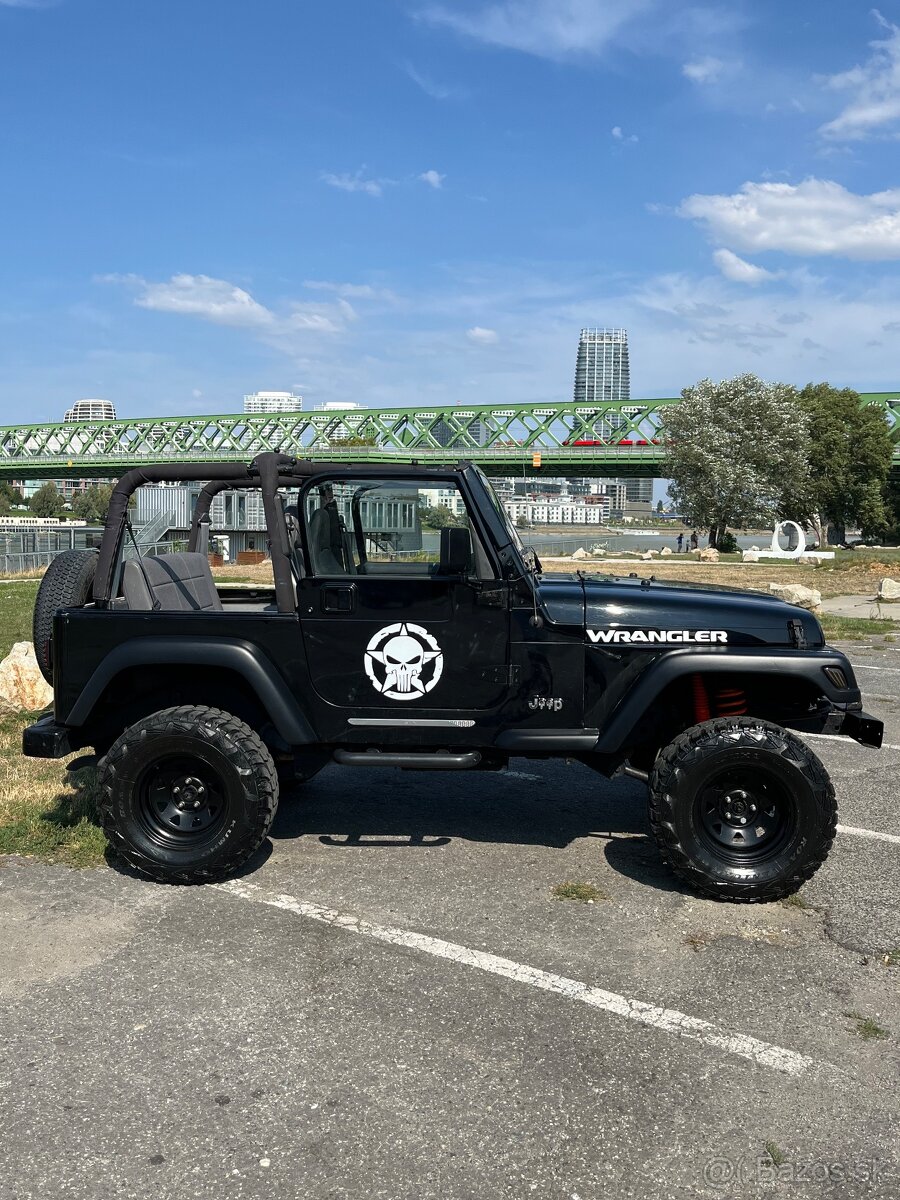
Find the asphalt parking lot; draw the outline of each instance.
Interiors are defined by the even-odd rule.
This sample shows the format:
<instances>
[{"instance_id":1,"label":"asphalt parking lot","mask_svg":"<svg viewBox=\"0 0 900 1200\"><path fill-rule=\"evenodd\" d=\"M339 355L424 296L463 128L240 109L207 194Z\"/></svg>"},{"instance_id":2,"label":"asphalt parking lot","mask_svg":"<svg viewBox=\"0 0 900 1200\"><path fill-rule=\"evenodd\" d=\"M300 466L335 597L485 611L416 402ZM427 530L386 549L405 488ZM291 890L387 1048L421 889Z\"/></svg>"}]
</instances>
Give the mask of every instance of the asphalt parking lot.
<instances>
[{"instance_id":1,"label":"asphalt parking lot","mask_svg":"<svg viewBox=\"0 0 900 1200\"><path fill-rule=\"evenodd\" d=\"M642 785L627 779L608 784L581 766L518 760L505 775L446 775L328 768L303 791L283 800L270 843L239 881L214 888L174 888L149 884L111 868L80 872L7 860L0 870L0 1197L4 1200L275 1197L530 1197L897 1196L900 1192L900 902L896 880L900 863L900 649L849 646L870 711L886 720L886 747L881 753L831 739L812 742L836 780L842 825L830 860L793 905L733 906L701 900L677 886L648 839ZM564 881L591 882L601 895L591 904L552 899L551 888Z\"/></svg>"}]
</instances>

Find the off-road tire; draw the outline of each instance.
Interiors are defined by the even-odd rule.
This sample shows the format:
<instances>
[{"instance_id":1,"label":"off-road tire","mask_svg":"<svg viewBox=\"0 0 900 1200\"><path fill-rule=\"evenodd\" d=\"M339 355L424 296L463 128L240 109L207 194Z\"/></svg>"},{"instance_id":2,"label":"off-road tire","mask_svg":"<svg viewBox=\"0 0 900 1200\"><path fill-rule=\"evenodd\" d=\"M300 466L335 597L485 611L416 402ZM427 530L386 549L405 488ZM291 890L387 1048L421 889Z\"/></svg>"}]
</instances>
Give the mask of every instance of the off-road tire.
<instances>
[{"instance_id":1,"label":"off-road tire","mask_svg":"<svg viewBox=\"0 0 900 1200\"><path fill-rule=\"evenodd\" d=\"M50 563L41 581L36 598L33 616L33 641L38 665L45 680L52 685L51 641L54 615L59 608L83 607L91 598L98 557L98 551L90 549L74 549L60 553Z\"/></svg>"},{"instance_id":2,"label":"off-road tire","mask_svg":"<svg viewBox=\"0 0 900 1200\"><path fill-rule=\"evenodd\" d=\"M778 726L749 717L714 719L685 730L659 753L649 780L649 818L655 840L675 874L706 897L737 902L774 901L794 892L819 869L827 856L836 833L837 813L834 788L822 763L797 736ZM720 819L710 800L716 779L729 778L734 773L757 781L763 795L779 795L787 823L771 846L768 857L753 858L750 848L732 852L709 833L710 812ZM726 836L739 832L724 822ZM765 854L763 840L758 854Z\"/></svg>"},{"instance_id":3,"label":"off-road tire","mask_svg":"<svg viewBox=\"0 0 900 1200\"><path fill-rule=\"evenodd\" d=\"M277 810L279 789L272 755L251 728L227 712L205 706L183 706L158 711L127 728L97 765L102 825L113 851L130 865L160 883L197 884L215 881L231 875L254 854L266 837ZM188 764L184 773L207 780L207 796L215 793L221 798L217 809L211 802L201 815L186 812L184 821L209 817L208 825L199 831L174 829L171 800L165 817L159 805L166 786L160 782L173 762Z\"/></svg>"}]
</instances>

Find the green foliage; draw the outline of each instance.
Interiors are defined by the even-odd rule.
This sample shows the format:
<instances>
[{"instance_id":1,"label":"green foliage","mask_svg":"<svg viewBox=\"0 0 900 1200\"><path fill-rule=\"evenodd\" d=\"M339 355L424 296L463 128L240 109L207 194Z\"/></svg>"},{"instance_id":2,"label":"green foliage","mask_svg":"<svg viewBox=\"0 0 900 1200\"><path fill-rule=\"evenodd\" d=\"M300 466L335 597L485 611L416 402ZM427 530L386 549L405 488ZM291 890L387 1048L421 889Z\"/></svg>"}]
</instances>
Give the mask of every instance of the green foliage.
<instances>
[{"instance_id":1,"label":"green foliage","mask_svg":"<svg viewBox=\"0 0 900 1200\"><path fill-rule=\"evenodd\" d=\"M723 553L736 553L739 549L738 541L734 534L727 530L718 536L717 541L717 549Z\"/></svg>"},{"instance_id":2,"label":"green foliage","mask_svg":"<svg viewBox=\"0 0 900 1200\"><path fill-rule=\"evenodd\" d=\"M657 503L656 508L656 512L659 514L663 514L664 508L663 502L660 498Z\"/></svg>"},{"instance_id":3,"label":"green foliage","mask_svg":"<svg viewBox=\"0 0 900 1200\"><path fill-rule=\"evenodd\" d=\"M92 485L72 500L72 509L75 516L92 524L100 524L105 522L112 493L112 487L105 485Z\"/></svg>"},{"instance_id":4,"label":"green foliage","mask_svg":"<svg viewBox=\"0 0 900 1200\"><path fill-rule=\"evenodd\" d=\"M9 499L0 492L0 517L8 516L11 508Z\"/></svg>"},{"instance_id":5,"label":"green foliage","mask_svg":"<svg viewBox=\"0 0 900 1200\"><path fill-rule=\"evenodd\" d=\"M728 526L740 528L774 522L789 496L805 495L808 487L808 417L797 405L797 393L791 386L766 382L748 373L719 383L706 379L682 391L682 403L666 407L663 430L667 455L666 473L672 481L669 490L673 506L691 526L709 526L713 531L713 544L718 545Z\"/></svg>"},{"instance_id":6,"label":"green foliage","mask_svg":"<svg viewBox=\"0 0 900 1200\"><path fill-rule=\"evenodd\" d=\"M62 499L54 483L48 481L39 488L29 500L29 507L36 517L49 518L60 516L64 508Z\"/></svg>"},{"instance_id":7,"label":"green foliage","mask_svg":"<svg viewBox=\"0 0 900 1200\"><path fill-rule=\"evenodd\" d=\"M0 498L4 498L7 502L7 511L9 511L9 507L22 505L22 495L19 489L15 488L6 481L0 481Z\"/></svg>"},{"instance_id":8,"label":"green foliage","mask_svg":"<svg viewBox=\"0 0 900 1200\"><path fill-rule=\"evenodd\" d=\"M373 434L357 434L344 437L330 439L330 445L332 448L373 447L377 446L377 437Z\"/></svg>"},{"instance_id":9,"label":"green foliage","mask_svg":"<svg viewBox=\"0 0 900 1200\"><path fill-rule=\"evenodd\" d=\"M440 529L448 527L458 527L462 523L457 516L444 506L433 507L425 505L419 507L420 520L422 525L433 529Z\"/></svg>"},{"instance_id":10,"label":"green foliage","mask_svg":"<svg viewBox=\"0 0 900 1200\"><path fill-rule=\"evenodd\" d=\"M893 449L885 413L876 405L861 406L859 394L851 389L837 389L825 383L807 385L799 394L800 407L808 416L810 435L809 463L810 467L808 488L789 505L814 525L820 537L828 524L834 525L842 535L846 526L859 524L865 536L883 531L889 523L885 494Z\"/></svg>"}]
</instances>

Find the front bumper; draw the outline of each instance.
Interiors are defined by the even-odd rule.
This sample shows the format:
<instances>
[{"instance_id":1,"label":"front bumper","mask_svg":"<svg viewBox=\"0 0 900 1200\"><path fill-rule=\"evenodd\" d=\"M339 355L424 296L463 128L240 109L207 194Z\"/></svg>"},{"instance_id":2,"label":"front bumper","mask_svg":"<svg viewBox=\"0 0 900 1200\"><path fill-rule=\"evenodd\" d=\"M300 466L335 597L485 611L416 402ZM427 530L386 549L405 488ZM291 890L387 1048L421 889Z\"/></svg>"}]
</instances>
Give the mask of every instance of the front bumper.
<instances>
[{"instance_id":1,"label":"front bumper","mask_svg":"<svg viewBox=\"0 0 900 1200\"><path fill-rule=\"evenodd\" d=\"M82 745L72 738L76 731L56 722L52 713L24 729L22 736L23 755L30 757L56 759L66 757Z\"/></svg>"},{"instance_id":2,"label":"front bumper","mask_svg":"<svg viewBox=\"0 0 900 1200\"><path fill-rule=\"evenodd\" d=\"M883 722L859 709L846 711L836 710L829 714L824 732L828 734L837 734L849 736L861 744L877 748L882 746L884 730Z\"/></svg>"}]
</instances>

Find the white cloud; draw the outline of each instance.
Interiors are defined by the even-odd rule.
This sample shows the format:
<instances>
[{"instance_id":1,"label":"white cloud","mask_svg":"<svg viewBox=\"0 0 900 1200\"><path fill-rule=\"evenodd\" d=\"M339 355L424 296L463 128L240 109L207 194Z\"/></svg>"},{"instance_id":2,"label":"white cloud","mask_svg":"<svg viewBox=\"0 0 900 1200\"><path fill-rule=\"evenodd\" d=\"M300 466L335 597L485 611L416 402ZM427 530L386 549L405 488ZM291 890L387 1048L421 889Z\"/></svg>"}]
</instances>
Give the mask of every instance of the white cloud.
<instances>
[{"instance_id":1,"label":"white cloud","mask_svg":"<svg viewBox=\"0 0 900 1200\"><path fill-rule=\"evenodd\" d=\"M204 275L177 274L163 282L149 282L145 280L133 280L140 287L134 303L140 307L157 311L196 316L214 323L236 327L259 328L272 325L275 320L274 314L254 299L247 291L229 282Z\"/></svg>"},{"instance_id":2,"label":"white cloud","mask_svg":"<svg viewBox=\"0 0 900 1200\"><path fill-rule=\"evenodd\" d=\"M623 28L646 11L656 6L657 0L497 0L492 3L481 3L475 11L462 12L445 5L431 5L420 14L425 20L448 27L461 34L486 43L549 58L600 54Z\"/></svg>"},{"instance_id":3,"label":"white cloud","mask_svg":"<svg viewBox=\"0 0 900 1200\"><path fill-rule=\"evenodd\" d=\"M609 131L614 140L627 143L638 143L638 137L634 134L626 136L620 126L615 126Z\"/></svg>"},{"instance_id":4,"label":"white cloud","mask_svg":"<svg viewBox=\"0 0 900 1200\"><path fill-rule=\"evenodd\" d=\"M321 280L306 280L302 285L306 288L311 290L332 292L339 296L349 299L364 300L383 300L394 302L398 299L394 292L386 288L377 288L367 284L359 284Z\"/></svg>"},{"instance_id":5,"label":"white cloud","mask_svg":"<svg viewBox=\"0 0 900 1200\"><path fill-rule=\"evenodd\" d=\"M436 81L427 75L419 71L411 63L405 63L404 69L408 77L427 95L433 99L441 101L465 98L467 94L464 89L450 85L446 85Z\"/></svg>"},{"instance_id":6,"label":"white cloud","mask_svg":"<svg viewBox=\"0 0 900 1200\"><path fill-rule=\"evenodd\" d=\"M478 326L468 329L466 335L470 341L478 345L491 345L496 344L499 340L499 335L495 330Z\"/></svg>"},{"instance_id":7,"label":"white cloud","mask_svg":"<svg viewBox=\"0 0 900 1200\"><path fill-rule=\"evenodd\" d=\"M418 176L419 180L436 190L441 190L446 176L433 169L429 169Z\"/></svg>"},{"instance_id":8,"label":"white cloud","mask_svg":"<svg viewBox=\"0 0 900 1200\"><path fill-rule=\"evenodd\" d=\"M383 194L384 186L393 181L366 177L364 167L353 173L323 173L321 177L322 181L338 189L353 193L360 192L375 197L379 197Z\"/></svg>"},{"instance_id":9,"label":"white cloud","mask_svg":"<svg viewBox=\"0 0 900 1200\"><path fill-rule=\"evenodd\" d=\"M820 132L831 140L857 140L880 134L896 134L900 119L900 27L889 23L875 10L874 15L889 36L871 43L872 53L867 61L846 71L827 77L823 81L830 90L847 93L849 97L848 103L834 119L822 126Z\"/></svg>"},{"instance_id":10,"label":"white cloud","mask_svg":"<svg viewBox=\"0 0 900 1200\"><path fill-rule=\"evenodd\" d=\"M682 67L682 74L694 83L703 84L715 83L721 76L725 65L720 59L712 56L706 56L687 62Z\"/></svg>"},{"instance_id":11,"label":"white cloud","mask_svg":"<svg viewBox=\"0 0 900 1200\"><path fill-rule=\"evenodd\" d=\"M774 273L746 261L727 249L722 248L714 252L713 259L720 271L725 277L733 282L744 283L752 285L778 277Z\"/></svg>"},{"instance_id":12,"label":"white cloud","mask_svg":"<svg viewBox=\"0 0 900 1200\"><path fill-rule=\"evenodd\" d=\"M678 215L703 223L713 240L749 252L775 250L802 256L831 256L870 261L900 259L900 188L867 195L854 194L836 182L811 178L799 184L747 182L733 195L692 195L680 204Z\"/></svg>"},{"instance_id":13,"label":"white cloud","mask_svg":"<svg viewBox=\"0 0 900 1200\"><path fill-rule=\"evenodd\" d=\"M246 290L228 281L207 276L182 273L174 275L167 281L149 281L135 274L98 276L98 282L124 284L134 290L134 304L138 307L164 313L198 318L213 324L252 331L271 344L289 343L294 335L306 333L331 334L340 332L358 316L347 299L340 295L333 303L315 305L294 301L286 311L277 312L260 303Z\"/></svg>"}]
</instances>

